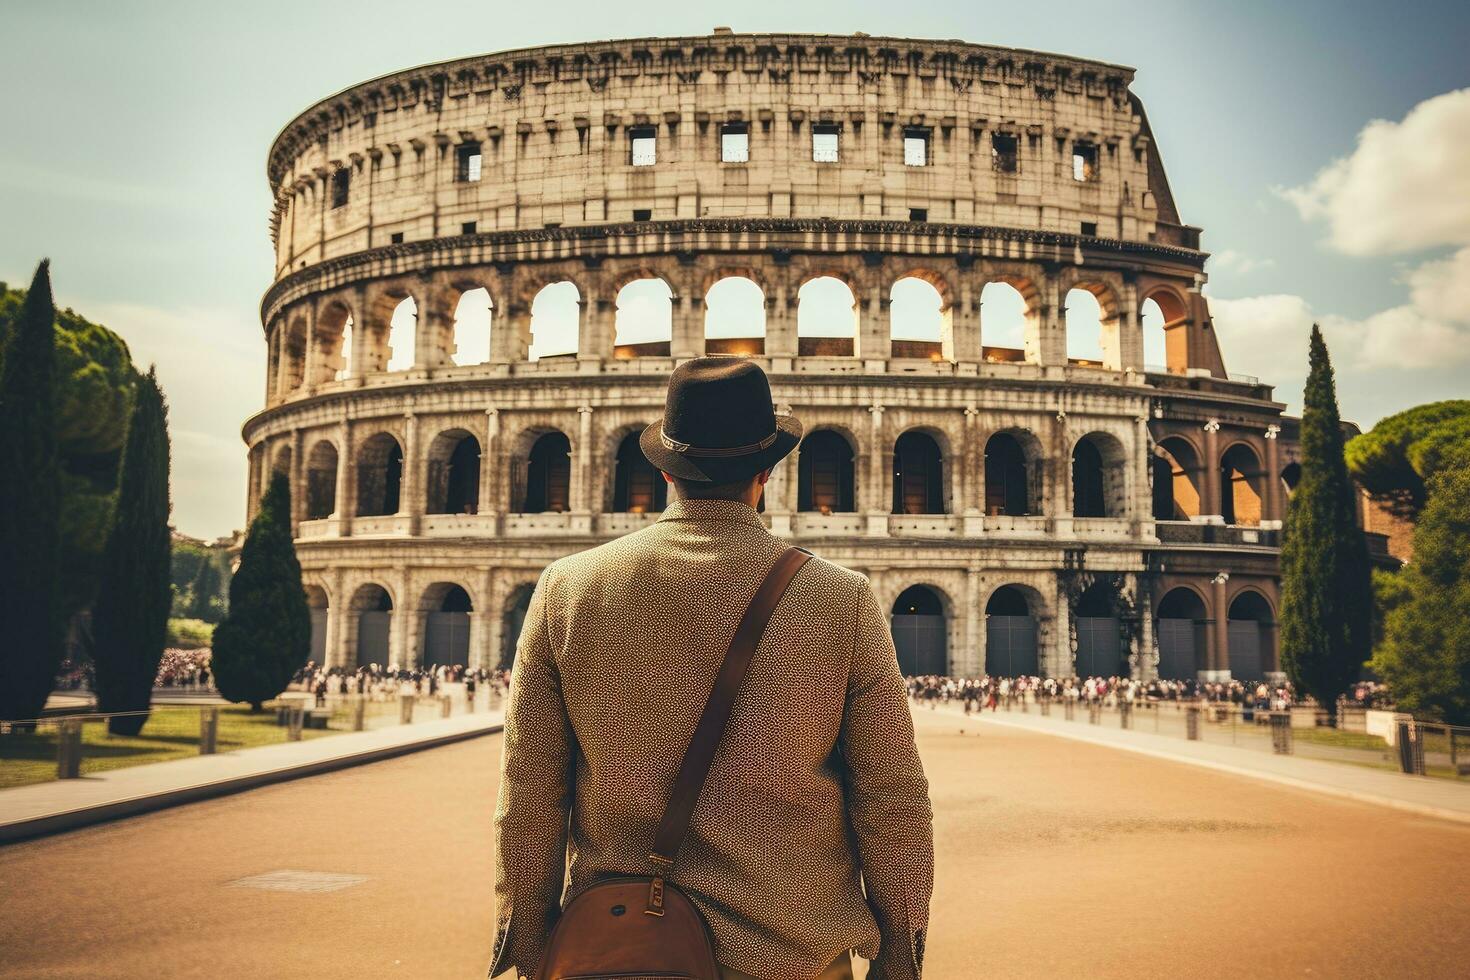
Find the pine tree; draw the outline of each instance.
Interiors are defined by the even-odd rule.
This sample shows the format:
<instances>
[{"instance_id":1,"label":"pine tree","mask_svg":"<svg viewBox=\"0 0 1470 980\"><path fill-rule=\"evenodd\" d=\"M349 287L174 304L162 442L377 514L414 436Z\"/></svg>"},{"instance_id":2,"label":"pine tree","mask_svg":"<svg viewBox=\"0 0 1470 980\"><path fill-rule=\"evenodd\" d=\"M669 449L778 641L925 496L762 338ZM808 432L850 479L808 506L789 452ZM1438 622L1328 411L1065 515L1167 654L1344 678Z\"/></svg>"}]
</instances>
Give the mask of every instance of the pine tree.
<instances>
[{"instance_id":1,"label":"pine tree","mask_svg":"<svg viewBox=\"0 0 1470 980\"><path fill-rule=\"evenodd\" d=\"M153 368L138 384L120 471L115 520L105 548L102 578L92 620L93 649L99 710L106 712L147 712L165 642L171 602L170 574L171 548L169 484L170 449L167 428L167 407ZM113 734L136 735L148 719L145 714L110 719L109 728Z\"/></svg>"},{"instance_id":2,"label":"pine tree","mask_svg":"<svg viewBox=\"0 0 1470 980\"><path fill-rule=\"evenodd\" d=\"M285 475L275 475L247 535L238 570L232 578L229 594L229 612L214 632L212 666L219 693L230 701L248 702L257 712L265 701L279 694L308 659L310 648L310 617L290 530L290 489Z\"/></svg>"},{"instance_id":3,"label":"pine tree","mask_svg":"<svg viewBox=\"0 0 1470 980\"><path fill-rule=\"evenodd\" d=\"M0 719L24 719L39 716L51 691L63 647L59 599L60 512L61 490L56 424L55 312L49 277L49 260L40 262L30 289L4 337L3 363L0 367Z\"/></svg>"},{"instance_id":4,"label":"pine tree","mask_svg":"<svg viewBox=\"0 0 1470 980\"><path fill-rule=\"evenodd\" d=\"M1301 426L1301 478L1287 510L1282 547L1282 604L1280 627L1282 664L1298 691L1313 695L1335 724L1336 701L1358 678L1361 666L1370 654L1372 605L1371 570L1365 540L1356 520L1356 495L1345 465L1343 437L1329 355L1318 326L1313 326L1310 343L1309 368Z\"/></svg>"}]
</instances>

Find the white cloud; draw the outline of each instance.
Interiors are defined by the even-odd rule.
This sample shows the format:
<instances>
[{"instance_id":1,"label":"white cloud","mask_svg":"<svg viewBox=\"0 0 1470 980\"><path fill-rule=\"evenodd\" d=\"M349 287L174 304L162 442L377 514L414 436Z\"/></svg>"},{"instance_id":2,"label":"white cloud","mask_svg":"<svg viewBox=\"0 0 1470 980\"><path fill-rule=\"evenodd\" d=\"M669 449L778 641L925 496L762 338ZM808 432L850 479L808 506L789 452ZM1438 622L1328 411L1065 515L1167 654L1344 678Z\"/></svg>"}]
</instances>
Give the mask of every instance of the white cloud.
<instances>
[{"instance_id":1,"label":"white cloud","mask_svg":"<svg viewBox=\"0 0 1470 980\"><path fill-rule=\"evenodd\" d=\"M1329 227L1329 244L1343 253L1364 256L1409 252L1438 246L1470 244L1470 90L1466 88L1437 96L1415 105L1401 122L1374 119L1361 130L1353 154L1332 162L1304 186L1277 191L1294 205L1304 220L1325 220Z\"/></svg>"},{"instance_id":2,"label":"white cloud","mask_svg":"<svg viewBox=\"0 0 1470 980\"><path fill-rule=\"evenodd\" d=\"M1242 276L1261 269L1272 268L1275 264L1275 259L1255 257L1230 249L1225 249L1212 255L1210 261L1212 271L1227 272Z\"/></svg>"}]
</instances>

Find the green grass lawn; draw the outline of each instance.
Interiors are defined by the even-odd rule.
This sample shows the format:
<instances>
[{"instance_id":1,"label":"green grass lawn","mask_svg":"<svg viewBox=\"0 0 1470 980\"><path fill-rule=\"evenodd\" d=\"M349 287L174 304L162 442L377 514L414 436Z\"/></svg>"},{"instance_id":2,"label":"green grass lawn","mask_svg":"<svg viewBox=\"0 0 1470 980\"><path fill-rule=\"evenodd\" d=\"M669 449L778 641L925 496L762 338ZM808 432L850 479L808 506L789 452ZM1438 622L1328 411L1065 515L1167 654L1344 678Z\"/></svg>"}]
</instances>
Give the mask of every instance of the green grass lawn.
<instances>
[{"instance_id":1,"label":"green grass lawn","mask_svg":"<svg viewBox=\"0 0 1470 980\"><path fill-rule=\"evenodd\" d=\"M1368 750L1390 754L1391 749L1387 742L1379 736L1324 727L1293 729L1293 738L1299 741L1340 748Z\"/></svg>"},{"instance_id":2,"label":"green grass lawn","mask_svg":"<svg viewBox=\"0 0 1470 980\"><path fill-rule=\"evenodd\" d=\"M132 766L167 761L199 755L200 708L193 706L156 705L139 737L109 736L105 722L89 722L83 725L81 770L83 775ZM31 733L0 735L0 789L48 781L56 779L57 725L48 722ZM269 707L254 715L246 705L223 705L220 710L217 750L223 752L285 742L288 728L276 725L276 711ZM341 731L341 726L324 730L304 729L302 735L307 740Z\"/></svg>"}]
</instances>

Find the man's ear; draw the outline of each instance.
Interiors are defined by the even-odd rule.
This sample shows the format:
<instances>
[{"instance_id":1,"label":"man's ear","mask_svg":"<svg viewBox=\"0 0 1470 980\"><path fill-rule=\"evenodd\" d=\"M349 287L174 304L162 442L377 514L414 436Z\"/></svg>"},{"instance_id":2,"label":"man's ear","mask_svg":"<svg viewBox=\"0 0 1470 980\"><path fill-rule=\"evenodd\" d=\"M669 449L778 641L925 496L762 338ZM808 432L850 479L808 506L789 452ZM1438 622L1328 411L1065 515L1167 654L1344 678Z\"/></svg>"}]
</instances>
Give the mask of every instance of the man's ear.
<instances>
[{"instance_id":1,"label":"man's ear","mask_svg":"<svg viewBox=\"0 0 1470 980\"><path fill-rule=\"evenodd\" d=\"M765 485L770 477L772 470L771 468L767 468L759 473L757 477L758 484Z\"/></svg>"},{"instance_id":2,"label":"man's ear","mask_svg":"<svg viewBox=\"0 0 1470 980\"><path fill-rule=\"evenodd\" d=\"M660 473L665 482L671 485L674 483L673 479L669 473L660 470Z\"/></svg>"}]
</instances>

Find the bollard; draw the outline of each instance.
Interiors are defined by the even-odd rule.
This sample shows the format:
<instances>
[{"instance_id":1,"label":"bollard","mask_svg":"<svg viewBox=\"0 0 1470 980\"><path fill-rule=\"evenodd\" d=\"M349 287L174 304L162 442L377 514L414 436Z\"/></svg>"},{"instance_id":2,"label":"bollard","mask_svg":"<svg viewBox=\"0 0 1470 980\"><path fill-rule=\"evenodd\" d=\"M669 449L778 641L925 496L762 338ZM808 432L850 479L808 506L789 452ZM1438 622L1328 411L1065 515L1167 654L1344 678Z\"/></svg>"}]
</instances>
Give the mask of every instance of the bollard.
<instances>
[{"instance_id":1,"label":"bollard","mask_svg":"<svg viewBox=\"0 0 1470 980\"><path fill-rule=\"evenodd\" d=\"M414 706L416 696L412 694L400 694L400 724L409 724L413 722Z\"/></svg>"},{"instance_id":2,"label":"bollard","mask_svg":"<svg viewBox=\"0 0 1470 980\"><path fill-rule=\"evenodd\" d=\"M1293 735L1290 712L1276 711L1270 713L1269 718L1271 729L1274 754L1287 755L1293 754Z\"/></svg>"},{"instance_id":3,"label":"bollard","mask_svg":"<svg viewBox=\"0 0 1470 980\"><path fill-rule=\"evenodd\" d=\"M200 726L199 749L200 755L206 755L217 754L217 739L219 716L219 708L215 706L207 706L200 709Z\"/></svg>"},{"instance_id":4,"label":"bollard","mask_svg":"<svg viewBox=\"0 0 1470 980\"><path fill-rule=\"evenodd\" d=\"M1126 699L1119 701L1120 727L1124 729L1130 729L1133 727L1132 722L1132 702Z\"/></svg>"},{"instance_id":5,"label":"bollard","mask_svg":"<svg viewBox=\"0 0 1470 980\"><path fill-rule=\"evenodd\" d=\"M79 778L82 752L82 720L74 718L61 719L58 725L57 760L57 769L58 779L72 779Z\"/></svg>"},{"instance_id":6,"label":"bollard","mask_svg":"<svg viewBox=\"0 0 1470 980\"><path fill-rule=\"evenodd\" d=\"M1196 705L1189 705L1185 710L1186 736L1188 740L1200 740L1200 708Z\"/></svg>"},{"instance_id":7,"label":"bollard","mask_svg":"<svg viewBox=\"0 0 1470 980\"><path fill-rule=\"evenodd\" d=\"M1074 720L1075 714L1075 700L1068 698L1064 700L1064 718L1069 721Z\"/></svg>"},{"instance_id":8,"label":"bollard","mask_svg":"<svg viewBox=\"0 0 1470 980\"><path fill-rule=\"evenodd\" d=\"M467 713L475 714L476 708L476 699L474 691L467 692L466 703L466 707Z\"/></svg>"},{"instance_id":9,"label":"bollard","mask_svg":"<svg viewBox=\"0 0 1470 980\"><path fill-rule=\"evenodd\" d=\"M1423 744L1419 727L1412 718L1405 722L1400 722L1398 726L1398 745L1401 769L1406 774L1425 775Z\"/></svg>"},{"instance_id":10,"label":"bollard","mask_svg":"<svg viewBox=\"0 0 1470 980\"><path fill-rule=\"evenodd\" d=\"M452 714L452 698L448 695L440 695L441 718L449 718Z\"/></svg>"},{"instance_id":11,"label":"bollard","mask_svg":"<svg viewBox=\"0 0 1470 980\"><path fill-rule=\"evenodd\" d=\"M358 732L365 730L365 710L366 702L363 697L359 696L352 701L351 715L352 719L352 730Z\"/></svg>"},{"instance_id":12,"label":"bollard","mask_svg":"<svg viewBox=\"0 0 1470 980\"><path fill-rule=\"evenodd\" d=\"M288 741L298 741L302 739L305 711L304 704L297 702L291 706L289 714Z\"/></svg>"},{"instance_id":13,"label":"bollard","mask_svg":"<svg viewBox=\"0 0 1470 980\"><path fill-rule=\"evenodd\" d=\"M1100 724L1101 718L1101 702L1097 700L1093 700L1088 703L1088 707L1089 723L1095 725Z\"/></svg>"}]
</instances>

